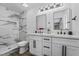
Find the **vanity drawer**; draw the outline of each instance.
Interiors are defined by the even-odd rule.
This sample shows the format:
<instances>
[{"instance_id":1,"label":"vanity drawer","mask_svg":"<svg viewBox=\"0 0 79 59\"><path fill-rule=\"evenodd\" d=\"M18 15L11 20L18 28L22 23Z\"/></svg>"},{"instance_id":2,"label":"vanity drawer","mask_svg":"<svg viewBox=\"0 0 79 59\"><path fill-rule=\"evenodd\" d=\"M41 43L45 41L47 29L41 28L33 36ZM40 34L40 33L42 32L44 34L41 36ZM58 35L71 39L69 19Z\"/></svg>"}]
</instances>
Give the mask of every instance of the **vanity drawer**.
<instances>
[{"instance_id":1,"label":"vanity drawer","mask_svg":"<svg viewBox=\"0 0 79 59\"><path fill-rule=\"evenodd\" d=\"M51 48L46 46L43 46L43 55L47 56L51 56Z\"/></svg>"},{"instance_id":2,"label":"vanity drawer","mask_svg":"<svg viewBox=\"0 0 79 59\"><path fill-rule=\"evenodd\" d=\"M51 43L43 43L43 46L46 46L51 47Z\"/></svg>"}]
</instances>

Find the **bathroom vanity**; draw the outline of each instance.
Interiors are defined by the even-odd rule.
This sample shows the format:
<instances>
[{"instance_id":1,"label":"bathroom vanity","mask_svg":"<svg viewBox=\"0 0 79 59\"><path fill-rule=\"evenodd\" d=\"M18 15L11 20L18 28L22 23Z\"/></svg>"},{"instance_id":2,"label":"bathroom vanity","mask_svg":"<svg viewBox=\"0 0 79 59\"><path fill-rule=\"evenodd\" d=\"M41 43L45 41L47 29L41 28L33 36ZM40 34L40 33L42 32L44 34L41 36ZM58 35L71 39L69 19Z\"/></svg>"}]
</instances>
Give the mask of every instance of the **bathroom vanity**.
<instances>
[{"instance_id":1,"label":"bathroom vanity","mask_svg":"<svg viewBox=\"0 0 79 59\"><path fill-rule=\"evenodd\" d=\"M74 35L70 36L72 35L63 35L65 36L61 35L57 35L47 34L42 34L30 33L32 34L28 34L27 33L30 44L29 45L30 49L30 52L34 55L36 55L41 56L39 55L44 56L79 56L79 37L77 36L72 36Z\"/></svg>"},{"instance_id":2,"label":"bathroom vanity","mask_svg":"<svg viewBox=\"0 0 79 59\"><path fill-rule=\"evenodd\" d=\"M60 7L44 11L40 12L37 13L36 20L36 31L30 34L27 34L27 37L29 37L28 39L30 43L29 42L30 51L32 54L40 56L40 55L49 56L75 56L79 55L79 45L78 47L79 43L79 37L73 35L72 30L72 12L70 8L66 8L63 6L61 7Z\"/></svg>"}]
</instances>

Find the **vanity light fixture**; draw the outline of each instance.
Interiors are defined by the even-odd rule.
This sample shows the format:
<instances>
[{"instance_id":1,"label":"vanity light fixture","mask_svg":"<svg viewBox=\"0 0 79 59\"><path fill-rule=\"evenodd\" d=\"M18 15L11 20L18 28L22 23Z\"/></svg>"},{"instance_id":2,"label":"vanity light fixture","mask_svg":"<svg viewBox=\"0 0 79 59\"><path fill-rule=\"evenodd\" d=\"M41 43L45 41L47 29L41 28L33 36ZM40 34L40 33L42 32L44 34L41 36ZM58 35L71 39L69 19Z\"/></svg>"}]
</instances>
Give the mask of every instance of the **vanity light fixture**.
<instances>
[{"instance_id":1,"label":"vanity light fixture","mask_svg":"<svg viewBox=\"0 0 79 59\"><path fill-rule=\"evenodd\" d=\"M77 18L77 16L75 16L71 19L74 20L78 19Z\"/></svg>"},{"instance_id":2,"label":"vanity light fixture","mask_svg":"<svg viewBox=\"0 0 79 59\"><path fill-rule=\"evenodd\" d=\"M63 3L53 3L51 4L50 4L46 6L39 9L40 13L41 12L52 9L60 7L64 6L63 5Z\"/></svg>"}]
</instances>

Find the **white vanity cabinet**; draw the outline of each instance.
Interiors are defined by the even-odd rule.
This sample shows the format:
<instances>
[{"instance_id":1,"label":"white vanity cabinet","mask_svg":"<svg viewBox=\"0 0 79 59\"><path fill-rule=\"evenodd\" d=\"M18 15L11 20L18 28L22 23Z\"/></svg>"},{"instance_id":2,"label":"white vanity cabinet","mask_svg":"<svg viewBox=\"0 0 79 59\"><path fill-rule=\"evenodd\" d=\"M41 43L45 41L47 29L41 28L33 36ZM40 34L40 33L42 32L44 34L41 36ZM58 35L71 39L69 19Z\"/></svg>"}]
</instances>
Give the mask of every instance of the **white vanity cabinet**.
<instances>
[{"instance_id":1,"label":"white vanity cabinet","mask_svg":"<svg viewBox=\"0 0 79 59\"><path fill-rule=\"evenodd\" d=\"M47 56L51 56L51 51L52 53L51 48L51 40L52 38L51 37L47 37L37 36L30 36L30 45L29 43L30 47L30 52L34 55L42 56L41 55Z\"/></svg>"},{"instance_id":2,"label":"white vanity cabinet","mask_svg":"<svg viewBox=\"0 0 79 59\"><path fill-rule=\"evenodd\" d=\"M46 36L39 34L33 34L29 36L30 41L29 42L30 51L33 55L44 56L79 56L79 39L77 38L78 39L71 37L61 37L55 36L57 37L53 36Z\"/></svg>"},{"instance_id":3,"label":"white vanity cabinet","mask_svg":"<svg viewBox=\"0 0 79 59\"><path fill-rule=\"evenodd\" d=\"M69 56L79 56L79 47L67 46L66 51L66 55Z\"/></svg>"},{"instance_id":4,"label":"white vanity cabinet","mask_svg":"<svg viewBox=\"0 0 79 59\"><path fill-rule=\"evenodd\" d=\"M77 39L71 38L73 39L67 39L67 43L66 44L68 45L65 45L65 52L66 56L79 56L79 40Z\"/></svg>"},{"instance_id":5,"label":"white vanity cabinet","mask_svg":"<svg viewBox=\"0 0 79 59\"><path fill-rule=\"evenodd\" d=\"M30 47L30 52L35 55L39 55L38 56L42 55L42 38L38 36L30 36L30 45L29 43Z\"/></svg>"},{"instance_id":6,"label":"white vanity cabinet","mask_svg":"<svg viewBox=\"0 0 79 59\"><path fill-rule=\"evenodd\" d=\"M52 36L52 56L65 56L65 47L63 43L62 45L62 40L61 39L63 38L53 38Z\"/></svg>"},{"instance_id":7,"label":"white vanity cabinet","mask_svg":"<svg viewBox=\"0 0 79 59\"><path fill-rule=\"evenodd\" d=\"M67 41L69 42L67 43L71 43L67 45L66 46L66 56L79 56L79 39L71 39Z\"/></svg>"},{"instance_id":8,"label":"white vanity cabinet","mask_svg":"<svg viewBox=\"0 0 79 59\"><path fill-rule=\"evenodd\" d=\"M63 50L62 52L63 47L62 49L63 45L55 43L52 43L52 56L62 56L62 55Z\"/></svg>"},{"instance_id":9,"label":"white vanity cabinet","mask_svg":"<svg viewBox=\"0 0 79 59\"><path fill-rule=\"evenodd\" d=\"M52 38L52 56L79 56L79 45L78 47L79 43L79 42L78 38L76 41L74 38L70 39L66 38L68 39L62 38Z\"/></svg>"},{"instance_id":10,"label":"white vanity cabinet","mask_svg":"<svg viewBox=\"0 0 79 59\"><path fill-rule=\"evenodd\" d=\"M53 38L49 37L43 37L43 55L46 56L51 56L51 39Z\"/></svg>"}]
</instances>

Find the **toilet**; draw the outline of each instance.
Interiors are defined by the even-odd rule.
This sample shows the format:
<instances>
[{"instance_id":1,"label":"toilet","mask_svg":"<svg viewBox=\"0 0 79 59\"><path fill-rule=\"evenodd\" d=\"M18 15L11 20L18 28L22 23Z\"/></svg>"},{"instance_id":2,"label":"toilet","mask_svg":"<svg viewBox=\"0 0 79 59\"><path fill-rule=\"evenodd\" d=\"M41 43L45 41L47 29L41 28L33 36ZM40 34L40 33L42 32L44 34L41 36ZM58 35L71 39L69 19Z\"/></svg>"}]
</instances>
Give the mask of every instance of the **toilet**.
<instances>
[{"instance_id":1,"label":"toilet","mask_svg":"<svg viewBox=\"0 0 79 59\"><path fill-rule=\"evenodd\" d=\"M22 41L18 43L19 49L19 54L22 54L28 50L28 41Z\"/></svg>"}]
</instances>

